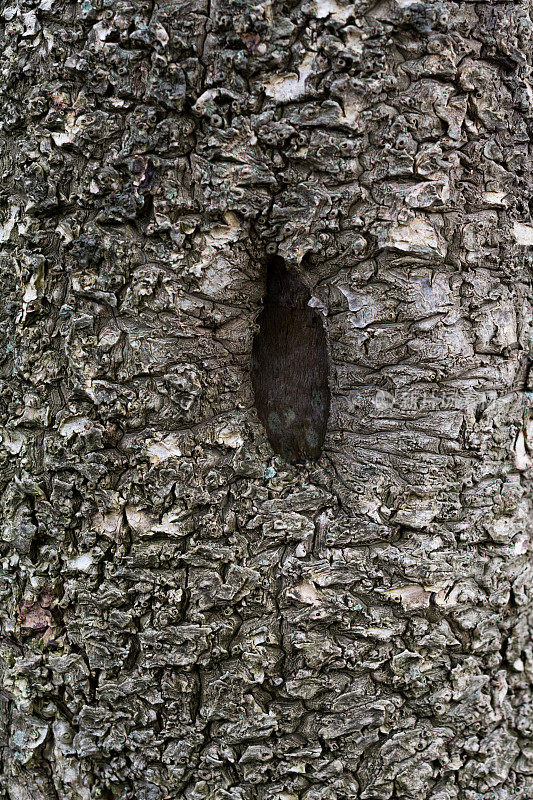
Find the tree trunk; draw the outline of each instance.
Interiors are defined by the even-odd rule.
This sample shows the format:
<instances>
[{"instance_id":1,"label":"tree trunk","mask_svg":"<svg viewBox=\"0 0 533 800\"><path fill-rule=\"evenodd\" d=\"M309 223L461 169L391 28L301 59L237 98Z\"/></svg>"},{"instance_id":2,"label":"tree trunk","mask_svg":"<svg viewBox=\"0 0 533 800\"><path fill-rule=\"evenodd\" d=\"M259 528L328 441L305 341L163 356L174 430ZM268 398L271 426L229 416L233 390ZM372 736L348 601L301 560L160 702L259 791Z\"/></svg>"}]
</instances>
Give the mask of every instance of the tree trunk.
<instances>
[{"instance_id":1,"label":"tree trunk","mask_svg":"<svg viewBox=\"0 0 533 800\"><path fill-rule=\"evenodd\" d=\"M529 207L532 111L530 2L279 0L82 0L14 0L2 13L2 360L2 673L3 776L0 797L12 800L531 800L533 793L531 593L528 522L528 287L533 229ZM270 322L256 340L269 381L256 377L254 399L251 354L261 312L275 305L284 321L284 337ZM267 268L274 257L299 301L265 301ZM286 404L276 370L285 347L296 370ZM327 426L324 444L299 423L312 407Z\"/></svg>"}]
</instances>

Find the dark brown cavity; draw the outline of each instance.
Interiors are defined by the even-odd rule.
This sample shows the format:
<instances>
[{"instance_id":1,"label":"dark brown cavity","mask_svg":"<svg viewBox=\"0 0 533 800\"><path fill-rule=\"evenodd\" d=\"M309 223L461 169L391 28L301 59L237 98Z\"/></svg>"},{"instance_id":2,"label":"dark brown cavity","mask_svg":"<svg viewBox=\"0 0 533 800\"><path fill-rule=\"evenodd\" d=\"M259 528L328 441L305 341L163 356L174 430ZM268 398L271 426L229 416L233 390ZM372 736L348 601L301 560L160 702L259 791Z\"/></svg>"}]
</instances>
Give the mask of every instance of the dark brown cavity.
<instances>
[{"instance_id":1,"label":"dark brown cavity","mask_svg":"<svg viewBox=\"0 0 533 800\"><path fill-rule=\"evenodd\" d=\"M330 407L330 395L328 383L328 362L326 336L321 315L308 305L310 292L296 272L288 270L283 259L276 255L268 262L264 308L258 319L259 329L253 341L251 373L257 413L266 430L272 449L289 462L318 458L322 450Z\"/></svg>"}]
</instances>

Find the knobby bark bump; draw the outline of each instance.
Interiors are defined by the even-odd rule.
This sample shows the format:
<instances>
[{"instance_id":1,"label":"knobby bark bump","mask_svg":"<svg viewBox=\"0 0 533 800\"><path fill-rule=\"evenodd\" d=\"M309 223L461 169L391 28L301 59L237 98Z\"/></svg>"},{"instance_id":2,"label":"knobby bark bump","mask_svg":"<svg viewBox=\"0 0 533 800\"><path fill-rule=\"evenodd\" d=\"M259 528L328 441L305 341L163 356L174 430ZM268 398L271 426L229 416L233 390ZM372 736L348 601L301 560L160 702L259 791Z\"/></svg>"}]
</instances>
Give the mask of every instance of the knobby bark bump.
<instances>
[{"instance_id":1,"label":"knobby bark bump","mask_svg":"<svg viewBox=\"0 0 533 800\"><path fill-rule=\"evenodd\" d=\"M533 222L531 214L532 32L531 2L280 0L16 0L1 7L0 380L2 515L0 542L1 798L20 800L531 800L533 793L531 594L531 424L528 419ZM331 407L321 453L300 447L309 430L273 432L270 404L280 405L273 360L283 328L291 339L294 374L286 384L295 418L313 423L308 391L298 395L296 378L319 388L323 426L327 368ZM277 266L303 306L268 302L264 259ZM253 338L271 384L253 394ZM304 329L316 344L296 358Z\"/></svg>"}]
</instances>

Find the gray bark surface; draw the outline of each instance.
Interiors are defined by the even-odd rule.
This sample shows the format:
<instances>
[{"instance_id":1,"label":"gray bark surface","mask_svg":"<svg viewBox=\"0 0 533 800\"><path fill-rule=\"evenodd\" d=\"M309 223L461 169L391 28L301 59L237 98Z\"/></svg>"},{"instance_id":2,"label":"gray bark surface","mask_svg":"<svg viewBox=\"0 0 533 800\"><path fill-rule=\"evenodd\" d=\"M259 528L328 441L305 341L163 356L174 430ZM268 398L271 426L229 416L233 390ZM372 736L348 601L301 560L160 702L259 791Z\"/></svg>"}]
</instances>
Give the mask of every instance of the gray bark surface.
<instances>
[{"instance_id":1,"label":"gray bark surface","mask_svg":"<svg viewBox=\"0 0 533 800\"><path fill-rule=\"evenodd\" d=\"M532 428L527 418L531 264L532 7L530 2L279 0L5 0L1 7L1 436L2 512L0 542L2 799L20 800L532 800L533 785L530 521ZM291 465L274 455L253 406L249 359L265 287L265 259L276 251L309 287L328 334L331 410L323 453L317 461Z\"/></svg>"}]
</instances>

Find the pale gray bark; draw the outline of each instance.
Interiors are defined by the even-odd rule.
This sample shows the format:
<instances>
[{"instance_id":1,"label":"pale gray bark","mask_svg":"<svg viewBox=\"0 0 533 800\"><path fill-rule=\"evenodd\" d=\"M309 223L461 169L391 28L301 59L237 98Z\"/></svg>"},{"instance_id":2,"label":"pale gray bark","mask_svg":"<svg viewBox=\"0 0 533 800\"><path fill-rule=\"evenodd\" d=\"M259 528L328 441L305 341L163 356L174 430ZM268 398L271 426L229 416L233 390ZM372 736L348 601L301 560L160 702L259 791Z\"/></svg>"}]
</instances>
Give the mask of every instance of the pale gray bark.
<instances>
[{"instance_id":1,"label":"pale gray bark","mask_svg":"<svg viewBox=\"0 0 533 800\"><path fill-rule=\"evenodd\" d=\"M2 5L2 347L2 448L1 619L3 767L0 797L10 800L224 800L531 800L533 789L531 599L528 516L531 433L527 420L529 294L533 224L529 208L532 110L530 2L384 2L143 0L9 0ZM318 462L291 466L274 456L253 407L249 356L264 289L264 257L276 250L306 281L325 320L330 350L331 414L323 454Z\"/></svg>"}]
</instances>

